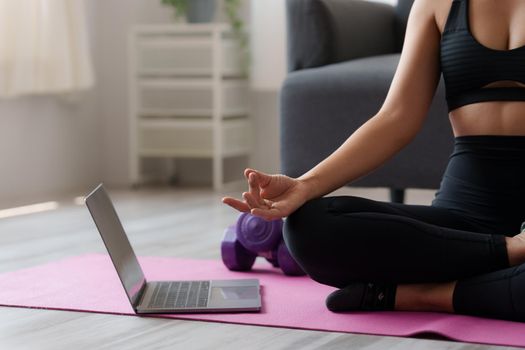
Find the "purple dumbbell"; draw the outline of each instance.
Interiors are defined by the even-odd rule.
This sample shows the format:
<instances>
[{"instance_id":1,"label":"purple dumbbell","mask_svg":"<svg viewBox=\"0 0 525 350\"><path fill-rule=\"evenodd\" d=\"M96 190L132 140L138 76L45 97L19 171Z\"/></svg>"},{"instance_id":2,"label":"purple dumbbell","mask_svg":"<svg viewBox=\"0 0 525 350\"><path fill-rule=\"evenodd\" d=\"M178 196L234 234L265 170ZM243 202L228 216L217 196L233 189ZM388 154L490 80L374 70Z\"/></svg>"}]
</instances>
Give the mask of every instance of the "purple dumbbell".
<instances>
[{"instance_id":1,"label":"purple dumbbell","mask_svg":"<svg viewBox=\"0 0 525 350\"><path fill-rule=\"evenodd\" d=\"M246 271L251 269L257 256L265 257L274 267L280 267L286 275L304 275L305 273L295 261L289 252L282 237L282 232L283 220L279 220L267 221L263 219L252 215L248 213L244 213L239 216L236 224L227 228L221 245L221 253L223 262L230 270L241 271Z\"/></svg>"}]
</instances>

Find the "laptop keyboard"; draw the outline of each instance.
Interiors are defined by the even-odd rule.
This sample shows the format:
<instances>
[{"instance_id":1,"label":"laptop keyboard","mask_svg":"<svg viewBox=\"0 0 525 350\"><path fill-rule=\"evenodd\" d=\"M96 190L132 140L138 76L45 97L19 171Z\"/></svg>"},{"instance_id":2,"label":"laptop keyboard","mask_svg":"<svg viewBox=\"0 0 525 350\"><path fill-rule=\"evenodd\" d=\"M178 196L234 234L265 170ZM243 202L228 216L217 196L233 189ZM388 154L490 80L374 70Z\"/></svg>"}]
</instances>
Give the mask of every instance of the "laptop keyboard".
<instances>
[{"instance_id":1,"label":"laptop keyboard","mask_svg":"<svg viewBox=\"0 0 525 350\"><path fill-rule=\"evenodd\" d=\"M207 306L210 283L210 281L183 281L179 282L156 282L155 288L148 307L151 308L186 308L205 307Z\"/></svg>"}]
</instances>

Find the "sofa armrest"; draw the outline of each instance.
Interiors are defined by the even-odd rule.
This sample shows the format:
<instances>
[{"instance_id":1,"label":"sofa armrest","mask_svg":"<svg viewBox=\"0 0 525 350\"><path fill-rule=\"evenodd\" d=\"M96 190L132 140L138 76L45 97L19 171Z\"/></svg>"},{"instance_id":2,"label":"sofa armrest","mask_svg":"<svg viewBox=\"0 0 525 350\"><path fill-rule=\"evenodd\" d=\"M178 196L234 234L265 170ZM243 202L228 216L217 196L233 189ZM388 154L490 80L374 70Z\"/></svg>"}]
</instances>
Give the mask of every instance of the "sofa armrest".
<instances>
[{"instance_id":1,"label":"sofa armrest","mask_svg":"<svg viewBox=\"0 0 525 350\"><path fill-rule=\"evenodd\" d=\"M360 0L287 0L288 36L288 70L292 71L316 67L362 57L392 53L399 51L396 35L396 9L392 6L387 4Z\"/></svg>"}]
</instances>

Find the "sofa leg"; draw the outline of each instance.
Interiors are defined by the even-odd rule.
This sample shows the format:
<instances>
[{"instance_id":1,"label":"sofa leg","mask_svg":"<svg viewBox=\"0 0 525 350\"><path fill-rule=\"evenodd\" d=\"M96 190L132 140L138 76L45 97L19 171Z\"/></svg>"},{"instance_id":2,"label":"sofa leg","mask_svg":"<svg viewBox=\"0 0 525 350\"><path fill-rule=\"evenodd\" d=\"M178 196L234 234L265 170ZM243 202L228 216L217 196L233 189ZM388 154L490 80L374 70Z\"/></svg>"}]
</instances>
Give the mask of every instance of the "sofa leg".
<instances>
[{"instance_id":1,"label":"sofa leg","mask_svg":"<svg viewBox=\"0 0 525 350\"><path fill-rule=\"evenodd\" d=\"M396 203L404 203L405 195L405 189L391 188L390 189L390 201Z\"/></svg>"}]
</instances>

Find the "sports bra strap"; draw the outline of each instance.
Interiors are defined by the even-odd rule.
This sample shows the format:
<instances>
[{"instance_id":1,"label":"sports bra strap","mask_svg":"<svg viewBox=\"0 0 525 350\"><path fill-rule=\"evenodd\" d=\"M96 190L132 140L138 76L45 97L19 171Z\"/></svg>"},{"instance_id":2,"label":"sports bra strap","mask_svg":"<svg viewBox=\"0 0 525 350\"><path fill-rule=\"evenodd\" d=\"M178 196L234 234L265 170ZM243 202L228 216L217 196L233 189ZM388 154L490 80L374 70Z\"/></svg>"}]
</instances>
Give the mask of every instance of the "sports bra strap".
<instances>
[{"instance_id":1,"label":"sports bra strap","mask_svg":"<svg viewBox=\"0 0 525 350\"><path fill-rule=\"evenodd\" d=\"M447 32L452 32L464 30L467 30L467 18L468 14L465 12L467 11L466 0L453 0L451 7L444 30L443 34Z\"/></svg>"}]
</instances>

